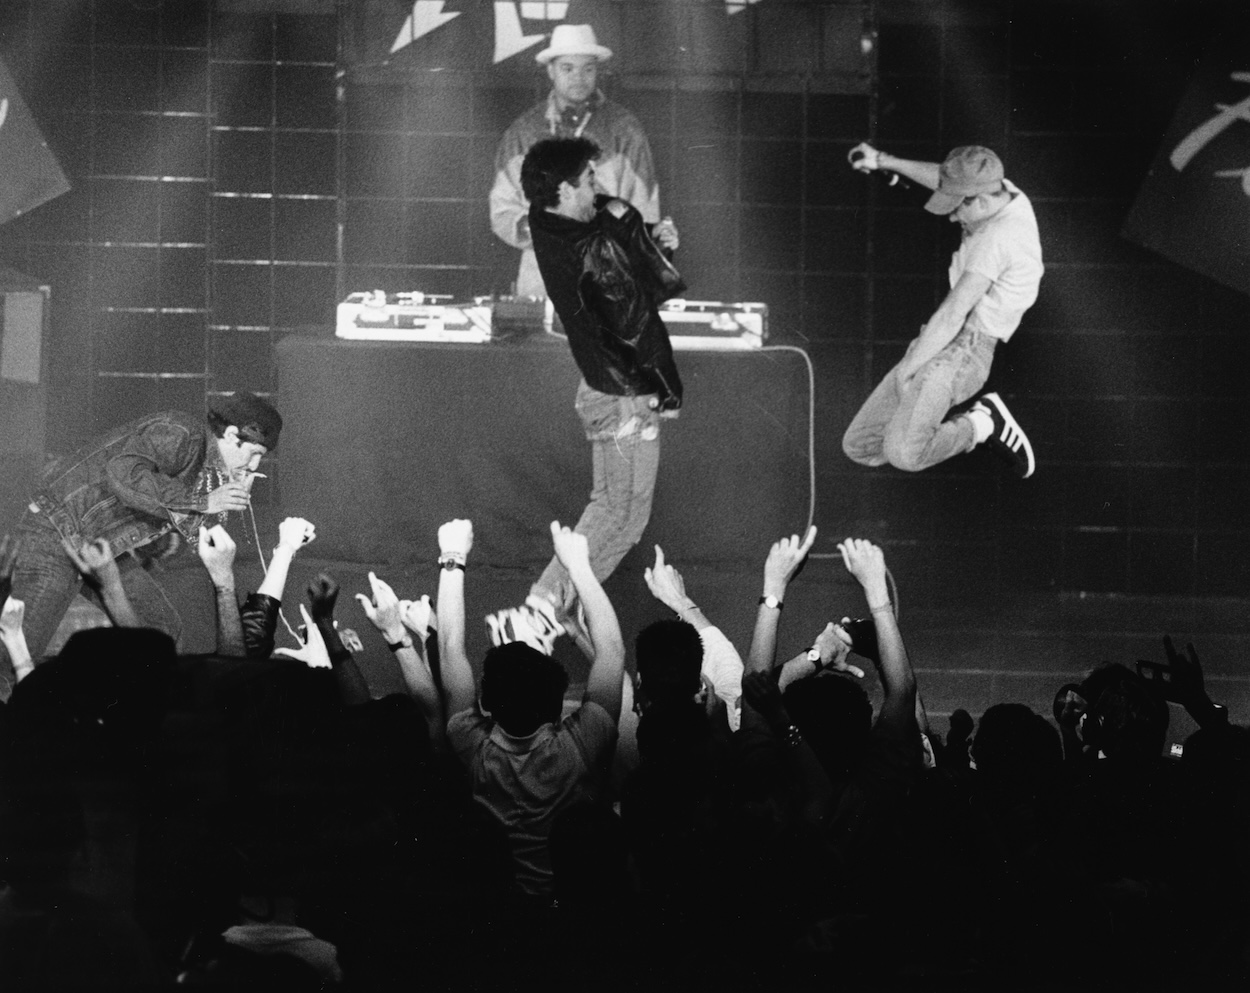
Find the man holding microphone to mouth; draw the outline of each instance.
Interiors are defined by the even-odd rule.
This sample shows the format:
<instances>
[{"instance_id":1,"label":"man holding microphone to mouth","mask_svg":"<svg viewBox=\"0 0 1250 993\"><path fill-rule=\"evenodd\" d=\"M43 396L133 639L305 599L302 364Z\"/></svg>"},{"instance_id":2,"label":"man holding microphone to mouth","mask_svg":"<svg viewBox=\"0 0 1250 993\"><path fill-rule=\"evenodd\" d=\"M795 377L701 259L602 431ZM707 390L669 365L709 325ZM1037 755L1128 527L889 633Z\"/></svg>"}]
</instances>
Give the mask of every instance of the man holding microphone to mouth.
<instances>
[{"instance_id":1,"label":"man holding microphone to mouth","mask_svg":"<svg viewBox=\"0 0 1250 993\"><path fill-rule=\"evenodd\" d=\"M182 622L153 573L159 574L159 560L173 554L183 542L198 543L201 526L223 521L228 512L245 510L261 459L276 447L283 420L271 404L252 394L243 392L211 398L206 418L171 410L145 416L97 437L73 453L53 461L43 470L35 493L14 535L20 544L12 580L12 597L25 602L24 630L32 658L37 663L74 597L81 592L99 598L66 551L92 545L97 560L105 552L113 557L127 595L142 623L178 638ZM0 647L0 699L8 700L14 675L7 654Z\"/></svg>"}]
</instances>

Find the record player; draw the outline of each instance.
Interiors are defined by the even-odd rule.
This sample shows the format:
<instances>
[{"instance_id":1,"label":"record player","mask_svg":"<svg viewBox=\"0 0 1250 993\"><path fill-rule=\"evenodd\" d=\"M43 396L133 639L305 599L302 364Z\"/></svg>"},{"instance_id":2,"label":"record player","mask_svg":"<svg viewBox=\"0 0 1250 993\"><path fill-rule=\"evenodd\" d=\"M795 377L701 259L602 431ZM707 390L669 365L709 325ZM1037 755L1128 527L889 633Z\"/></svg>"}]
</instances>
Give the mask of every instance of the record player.
<instances>
[{"instance_id":1,"label":"record player","mask_svg":"<svg viewBox=\"0 0 1250 993\"><path fill-rule=\"evenodd\" d=\"M659 313L667 328L673 350L742 350L762 347L768 335L768 306L758 302L733 303L729 302L688 300L677 298L668 301L660 307Z\"/></svg>"},{"instance_id":2,"label":"record player","mask_svg":"<svg viewBox=\"0 0 1250 993\"><path fill-rule=\"evenodd\" d=\"M449 342L481 343L491 340L491 306L476 301L468 303L443 303L453 298L446 295L427 294L417 291L388 294L380 289L350 294L337 308L335 337L359 340Z\"/></svg>"}]
</instances>

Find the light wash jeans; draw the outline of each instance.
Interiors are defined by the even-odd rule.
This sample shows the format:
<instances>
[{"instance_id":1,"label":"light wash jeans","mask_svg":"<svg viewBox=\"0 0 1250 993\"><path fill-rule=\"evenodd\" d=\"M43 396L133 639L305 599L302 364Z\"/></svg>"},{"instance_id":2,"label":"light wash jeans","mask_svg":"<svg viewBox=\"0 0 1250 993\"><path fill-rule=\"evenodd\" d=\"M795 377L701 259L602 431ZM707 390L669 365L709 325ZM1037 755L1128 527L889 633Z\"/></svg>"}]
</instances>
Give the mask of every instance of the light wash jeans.
<instances>
[{"instance_id":1,"label":"light wash jeans","mask_svg":"<svg viewBox=\"0 0 1250 993\"><path fill-rule=\"evenodd\" d=\"M628 551L639 541L649 520L660 455L660 416L648 406L653 396L614 396L592 389L583 381L578 388L575 406L592 447L593 479L590 501L573 530L587 537L592 571L601 582L610 575ZM530 592L545 597L560 609L569 610L577 597L566 570L554 556Z\"/></svg>"},{"instance_id":2,"label":"light wash jeans","mask_svg":"<svg viewBox=\"0 0 1250 993\"><path fill-rule=\"evenodd\" d=\"M950 408L978 394L988 376L997 340L966 324L951 342L917 371L905 385L900 385L898 373L901 363L890 370L863 405L844 434L843 448L848 457L862 465L879 466L887 463L909 472L920 471L974 447L975 437L971 421L966 416L944 421ZM918 342L913 341L907 350L909 356Z\"/></svg>"}]
</instances>

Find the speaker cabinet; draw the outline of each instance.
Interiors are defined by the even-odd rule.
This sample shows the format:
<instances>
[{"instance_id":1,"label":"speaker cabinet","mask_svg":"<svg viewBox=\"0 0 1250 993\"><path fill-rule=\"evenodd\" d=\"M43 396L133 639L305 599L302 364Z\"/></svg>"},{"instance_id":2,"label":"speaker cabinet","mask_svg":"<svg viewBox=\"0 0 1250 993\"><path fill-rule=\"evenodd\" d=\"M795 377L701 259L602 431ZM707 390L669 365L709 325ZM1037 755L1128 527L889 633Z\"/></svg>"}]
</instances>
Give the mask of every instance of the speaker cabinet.
<instances>
[{"instance_id":1,"label":"speaker cabinet","mask_svg":"<svg viewBox=\"0 0 1250 993\"><path fill-rule=\"evenodd\" d=\"M7 530L14 526L27 502L44 458L47 415L47 365L46 332L50 300L50 287L42 286L18 273L0 267L0 300L4 301L0 326L0 528Z\"/></svg>"}]
</instances>

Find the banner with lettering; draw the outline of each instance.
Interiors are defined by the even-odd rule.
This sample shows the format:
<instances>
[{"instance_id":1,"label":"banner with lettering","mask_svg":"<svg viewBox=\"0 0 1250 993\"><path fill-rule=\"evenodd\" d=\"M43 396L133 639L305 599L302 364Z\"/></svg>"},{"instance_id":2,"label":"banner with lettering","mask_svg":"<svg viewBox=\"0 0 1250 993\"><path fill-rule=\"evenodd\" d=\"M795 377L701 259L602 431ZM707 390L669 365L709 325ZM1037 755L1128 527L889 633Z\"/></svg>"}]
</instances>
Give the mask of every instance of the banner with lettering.
<instances>
[{"instance_id":1,"label":"banner with lettering","mask_svg":"<svg viewBox=\"0 0 1250 993\"><path fill-rule=\"evenodd\" d=\"M1221 32L1199 66L1164 139L1123 229L1124 236L1170 259L1237 290L1250 293L1250 18L1236 19L1240 22Z\"/></svg>"},{"instance_id":2,"label":"banner with lettering","mask_svg":"<svg viewBox=\"0 0 1250 993\"><path fill-rule=\"evenodd\" d=\"M599 42L619 51L622 7L611 0L587 0L486 2L479 0L363 0L348 7L346 60L351 68L424 71L496 69L504 74L517 70L533 72L535 54L545 46L555 25L588 23L595 27ZM692 0L698 6L706 0Z\"/></svg>"},{"instance_id":3,"label":"banner with lettering","mask_svg":"<svg viewBox=\"0 0 1250 993\"><path fill-rule=\"evenodd\" d=\"M0 62L0 225L69 190L70 185L54 156L48 148L40 130L5 66Z\"/></svg>"},{"instance_id":4,"label":"banner with lettering","mask_svg":"<svg viewBox=\"0 0 1250 993\"><path fill-rule=\"evenodd\" d=\"M868 80L868 51L865 47L866 4L858 0L522 0L355 0L343 7L344 40L343 62L355 79L364 81L397 73L488 72L497 76L535 75L534 55L546 46L555 27L561 24L591 24L600 43L615 51L613 66L630 73L740 74L749 72L811 74L844 78L846 92L862 92Z\"/></svg>"}]
</instances>

